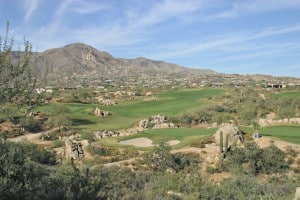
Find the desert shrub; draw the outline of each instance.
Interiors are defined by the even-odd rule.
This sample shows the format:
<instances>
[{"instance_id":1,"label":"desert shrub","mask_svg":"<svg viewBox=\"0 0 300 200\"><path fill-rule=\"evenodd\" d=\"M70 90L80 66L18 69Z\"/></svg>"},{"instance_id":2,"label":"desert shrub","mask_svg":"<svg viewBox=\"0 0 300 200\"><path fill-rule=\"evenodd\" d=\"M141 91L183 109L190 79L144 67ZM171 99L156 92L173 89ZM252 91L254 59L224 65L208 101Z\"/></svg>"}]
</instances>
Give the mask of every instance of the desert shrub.
<instances>
[{"instance_id":1,"label":"desert shrub","mask_svg":"<svg viewBox=\"0 0 300 200\"><path fill-rule=\"evenodd\" d=\"M268 147L263 149L262 158L261 158L263 162L263 166L261 170L263 173L267 173L268 174L281 172L288 168L288 166L284 159L286 154L277 147L278 146L272 145Z\"/></svg>"},{"instance_id":2,"label":"desert shrub","mask_svg":"<svg viewBox=\"0 0 300 200\"><path fill-rule=\"evenodd\" d=\"M53 143L53 147L56 148L63 147L65 144L66 143L62 140L54 140Z\"/></svg>"},{"instance_id":3,"label":"desert shrub","mask_svg":"<svg viewBox=\"0 0 300 200\"><path fill-rule=\"evenodd\" d=\"M21 118L20 122L20 126L24 128L26 131L33 132L37 132L41 130L41 123L37 120L31 117L24 117L26 118Z\"/></svg>"},{"instance_id":4,"label":"desert shrub","mask_svg":"<svg viewBox=\"0 0 300 200\"><path fill-rule=\"evenodd\" d=\"M56 130L58 131L49 132L51 133L41 135L41 137L40 138L44 140L47 140L52 141L60 139L62 137L68 137L75 134L75 132L71 130L63 129L59 130L61 131Z\"/></svg>"},{"instance_id":5,"label":"desert shrub","mask_svg":"<svg viewBox=\"0 0 300 200\"><path fill-rule=\"evenodd\" d=\"M92 133L86 132L82 132L80 136L82 140L88 140L90 142L94 142L95 141L94 136Z\"/></svg>"},{"instance_id":6,"label":"desert shrub","mask_svg":"<svg viewBox=\"0 0 300 200\"><path fill-rule=\"evenodd\" d=\"M299 167L295 167L294 169L293 167L293 172L299 174L300 172L300 168Z\"/></svg>"},{"instance_id":7,"label":"desert shrub","mask_svg":"<svg viewBox=\"0 0 300 200\"><path fill-rule=\"evenodd\" d=\"M192 154L185 154L179 153L175 154L171 154L169 145L165 144L166 143L161 143L159 146L154 148L154 150L144 155L144 161L148 168L154 171L164 171L168 169L171 169L176 171L177 172L184 169L189 166L191 166L199 162L199 158L196 156Z\"/></svg>"},{"instance_id":8,"label":"desert shrub","mask_svg":"<svg viewBox=\"0 0 300 200\"><path fill-rule=\"evenodd\" d=\"M6 121L5 118L0 117L0 124L5 122Z\"/></svg>"},{"instance_id":9,"label":"desert shrub","mask_svg":"<svg viewBox=\"0 0 300 200\"><path fill-rule=\"evenodd\" d=\"M298 152L290 146L287 146L286 149L286 154L295 158L296 156L297 158Z\"/></svg>"},{"instance_id":10,"label":"desert shrub","mask_svg":"<svg viewBox=\"0 0 300 200\"><path fill-rule=\"evenodd\" d=\"M193 120L193 117L188 115L184 115L181 119L181 121L180 119L181 123L186 124L191 124Z\"/></svg>"},{"instance_id":11,"label":"desert shrub","mask_svg":"<svg viewBox=\"0 0 300 200\"><path fill-rule=\"evenodd\" d=\"M206 168L206 172L209 174L213 174L217 172L216 171L215 168L211 166L207 166Z\"/></svg>"},{"instance_id":12,"label":"desert shrub","mask_svg":"<svg viewBox=\"0 0 300 200\"><path fill-rule=\"evenodd\" d=\"M245 148L235 148L227 154L228 162L229 165L235 165L240 166L245 173L258 174L260 173L269 174L281 172L287 169L288 165L284 159L286 154L274 145L265 148L261 148L254 142L245 142Z\"/></svg>"},{"instance_id":13,"label":"desert shrub","mask_svg":"<svg viewBox=\"0 0 300 200\"><path fill-rule=\"evenodd\" d=\"M7 130L0 131L0 137L3 138L11 138L20 136L24 134L24 130L23 132L20 128L14 128L14 129L10 131L5 131Z\"/></svg>"},{"instance_id":14,"label":"desert shrub","mask_svg":"<svg viewBox=\"0 0 300 200\"><path fill-rule=\"evenodd\" d=\"M260 182L255 176L251 175L239 175L241 176L230 178L231 179L226 179L219 184L219 186L215 186L211 191L208 197L203 199L230 199L234 200L243 199L286 199L289 194L294 191L293 184L285 178L274 178L274 180L270 180L265 183Z\"/></svg>"},{"instance_id":15,"label":"desert shrub","mask_svg":"<svg viewBox=\"0 0 300 200\"><path fill-rule=\"evenodd\" d=\"M93 155L102 156L113 156L118 155L119 151L120 150L108 147L101 147L92 145L88 145L87 150L88 151Z\"/></svg>"},{"instance_id":16,"label":"desert shrub","mask_svg":"<svg viewBox=\"0 0 300 200\"><path fill-rule=\"evenodd\" d=\"M295 161L296 160L292 157L290 157L287 159L287 163L290 165L294 163Z\"/></svg>"},{"instance_id":17,"label":"desert shrub","mask_svg":"<svg viewBox=\"0 0 300 200\"><path fill-rule=\"evenodd\" d=\"M200 148L204 148L205 146L205 144L209 144L214 142L214 140L213 136L209 136L207 137L203 137L198 140L194 141L190 144L190 146Z\"/></svg>"}]
</instances>

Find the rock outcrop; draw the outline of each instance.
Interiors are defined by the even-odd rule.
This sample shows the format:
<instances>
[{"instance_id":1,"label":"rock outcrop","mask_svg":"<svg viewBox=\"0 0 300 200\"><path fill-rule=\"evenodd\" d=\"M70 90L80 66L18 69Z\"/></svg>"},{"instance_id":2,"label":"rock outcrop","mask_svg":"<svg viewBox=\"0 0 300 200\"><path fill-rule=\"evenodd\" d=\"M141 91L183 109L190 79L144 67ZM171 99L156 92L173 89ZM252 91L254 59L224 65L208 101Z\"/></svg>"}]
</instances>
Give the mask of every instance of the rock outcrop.
<instances>
[{"instance_id":1,"label":"rock outcrop","mask_svg":"<svg viewBox=\"0 0 300 200\"><path fill-rule=\"evenodd\" d=\"M81 143L80 142L72 141L72 140L68 138L65 140L66 150L68 157L74 160L76 160L80 159L84 157L84 151Z\"/></svg>"},{"instance_id":2,"label":"rock outcrop","mask_svg":"<svg viewBox=\"0 0 300 200\"><path fill-rule=\"evenodd\" d=\"M111 99L106 99L100 96L101 97L95 97L95 99L97 102L98 103L102 105L108 106L112 106L116 104L115 100Z\"/></svg>"},{"instance_id":3,"label":"rock outcrop","mask_svg":"<svg viewBox=\"0 0 300 200\"><path fill-rule=\"evenodd\" d=\"M175 127L174 123L170 122L168 122L167 117L163 115L156 115L154 116L153 116L148 119L144 119L139 122L138 125L139 128L145 128L143 129L150 128L156 129L159 128L175 128Z\"/></svg>"},{"instance_id":4,"label":"rock outcrop","mask_svg":"<svg viewBox=\"0 0 300 200\"><path fill-rule=\"evenodd\" d=\"M276 114L274 113L269 113L271 114L267 114L266 118L260 118L258 121L259 125L262 127L268 126L271 125L290 124L300 124L300 120L299 116L298 118L290 118L278 119L276 118Z\"/></svg>"},{"instance_id":5,"label":"rock outcrop","mask_svg":"<svg viewBox=\"0 0 300 200\"><path fill-rule=\"evenodd\" d=\"M97 106L94 112L94 114L98 117L108 117L106 116L111 115L111 113L107 111L104 111L100 110Z\"/></svg>"},{"instance_id":6,"label":"rock outcrop","mask_svg":"<svg viewBox=\"0 0 300 200\"><path fill-rule=\"evenodd\" d=\"M111 131L106 130L102 131L98 131L94 133L94 134L95 139L101 139L107 137L115 137L120 135L120 132L118 131Z\"/></svg>"},{"instance_id":7,"label":"rock outcrop","mask_svg":"<svg viewBox=\"0 0 300 200\"><path fill-rule=\"evenodd\" d=\"M162 115L156 115L146 119L144 119L138 122L135 127L127 129L117 130L116 131L106 130L98 131L94 133L94 138L97 139L101 139L106 137L110 137L125 136L135 134L144 130L154 128L152 129L159 128L176 128L176 127L173 122L168 122L167 117Z\"/></svg>"}]
</instances>

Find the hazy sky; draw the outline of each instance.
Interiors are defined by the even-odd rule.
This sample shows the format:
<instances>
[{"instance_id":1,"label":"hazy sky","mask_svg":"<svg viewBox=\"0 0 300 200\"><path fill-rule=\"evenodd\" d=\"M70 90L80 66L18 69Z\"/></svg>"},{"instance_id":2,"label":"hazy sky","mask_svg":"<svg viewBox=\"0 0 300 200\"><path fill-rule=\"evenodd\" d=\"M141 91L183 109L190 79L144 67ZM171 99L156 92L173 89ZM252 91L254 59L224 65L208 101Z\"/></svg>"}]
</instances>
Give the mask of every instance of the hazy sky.
<instances>
[{"instance_id":1,"label":"hazy sky","mask_svg":"<svg viewBox=\"0 0 300 200\"><path fill-rule=\"evenodd\" d=\"M219 72L249 74L261 73L266 74L300 77L300 0L0 0L0 30L2 37L5 32L6 21L10 21L11 33L19 46L24 36L32 43L34 50L41 51L50 48L60 47L70 43L79 42L88 44L99 50L106 51L116 57L128 58L145 57L156 60L161 60L189 67L209 68Z\"/></svg>"}]
</instances>

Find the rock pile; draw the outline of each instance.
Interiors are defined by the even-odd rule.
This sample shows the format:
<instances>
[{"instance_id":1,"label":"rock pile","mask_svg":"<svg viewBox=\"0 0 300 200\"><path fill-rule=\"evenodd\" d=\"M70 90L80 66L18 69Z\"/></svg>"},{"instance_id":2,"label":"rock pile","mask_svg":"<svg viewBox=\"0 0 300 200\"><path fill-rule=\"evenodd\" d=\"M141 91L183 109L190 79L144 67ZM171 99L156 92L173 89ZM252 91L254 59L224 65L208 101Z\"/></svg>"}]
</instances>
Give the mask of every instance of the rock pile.
<instances>
[{"instance_id":1,"label":"rock pile","mask_svg":"<svg viewBox=\"0 0 300 200\"><path fill-rule=\"evenodd\" d=\"M156 115L149 118L150 119L145 119L141 120L138 124L138 127L141 128L145 129L150 128L156 129L157 128L175 128L175 127L174 123L170 122L168 122L167 117L162 115Z\"/></svg>"},{"instance_id":2,"label":"rock pile","mask_svg":"<svg viewBox=\"0 0 300 200\"><path fill-rule=\"evenodd\" d=\"M138 122L136 126L132 128L119 130L115 131L107 131L109 130L99 131L95 132L94 135L95 139L101 139L106 137L110 137L125 136L135 134L144 130L154 128L152 129L159 128L176 128L176 127L173 122L168 122L167 117L162 115L156 115L146 119L144 119L139 122Z\"/></svg>"},{"instance_id":3,"label":"rock pile","mask_svg":"<svg viewBox=\"0 0 300 200\"><path fill-rule=\"evenodd\" d=\"M266 126L276 124L300 124L300 118L289 118L288 120L288 118L276 120L277 119L267 119L269 118L264 119L260 118L262 119L259 119L259 125L263 127Z\"/></svg>"},{"instance_id":4,"label":"rock pile","mask_svg":"<svg viewBox=\"0 0 300 200\"><path fill-rule=\"evenodd\" d=\"M70 158L75 160L80 159L84 157L84 151L81 143L79 142L73 141L68 138L65 140L66 150L66 151L68 155Z\"/></svg>"},{"instance_id":5,"label":"rock pile","mask_svg":"<svg viewBox=\"0 0 300 200\"><path fill-rule=\"evenodd\" d=\"M111 115L111 113L107 111L104 111L100 110L97 106L94 112L94 114L98 117L108 117L106 116Z\"/></svg>"},{"instance_id":6,"label":"rock pile","mask_svg":"<svg viewBox=\"0 0 300 200\"><path fill-rule=\"evenodd\" d=\"M116 104L115 100L109 99L105 99L102 97L95 97L96 100L99 104L107 106L111 106Z\"/></svg>"},{"instance_id":7,"label":"rock pile","mask_svg":"<svg viewBox=\"0 0 300 200\"><path fill-rule=\"evenodd\" d=\"M107 137L115 137L120 135L120 132L118 131L111 131L106 130L102 131L98 131L94 133L94 134L95 139L101 139Z\"/></svg>"}]
</instances>

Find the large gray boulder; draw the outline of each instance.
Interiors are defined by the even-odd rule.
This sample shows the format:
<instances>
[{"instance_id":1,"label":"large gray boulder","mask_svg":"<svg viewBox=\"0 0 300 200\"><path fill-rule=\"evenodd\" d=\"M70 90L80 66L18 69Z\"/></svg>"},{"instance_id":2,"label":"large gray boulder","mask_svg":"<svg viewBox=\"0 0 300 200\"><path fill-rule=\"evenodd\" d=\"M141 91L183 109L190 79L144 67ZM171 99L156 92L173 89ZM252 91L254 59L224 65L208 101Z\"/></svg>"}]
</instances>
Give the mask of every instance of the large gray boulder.
<instances>
[{"instance_id":1,"label":"large gray boulder","mask_svg":"<svg viewBox=\"0 0 300 200\"><path fill-rule=\"evenodd\" d=\"M226 137L228 137L228 147L226 148L230 149L234 144L239 144L243 143L244 139L242 131L236 126L228 123L224 123L220 125L220 127L214 135L215 140L217 145L220 145L221 138L220 140L221 131L223 134L223 151L227 150L225 149Z\"/></svg>"}]
</instances>

